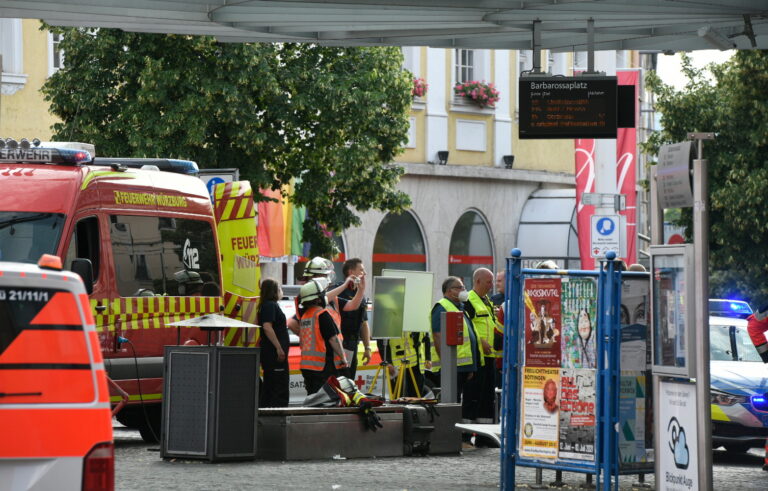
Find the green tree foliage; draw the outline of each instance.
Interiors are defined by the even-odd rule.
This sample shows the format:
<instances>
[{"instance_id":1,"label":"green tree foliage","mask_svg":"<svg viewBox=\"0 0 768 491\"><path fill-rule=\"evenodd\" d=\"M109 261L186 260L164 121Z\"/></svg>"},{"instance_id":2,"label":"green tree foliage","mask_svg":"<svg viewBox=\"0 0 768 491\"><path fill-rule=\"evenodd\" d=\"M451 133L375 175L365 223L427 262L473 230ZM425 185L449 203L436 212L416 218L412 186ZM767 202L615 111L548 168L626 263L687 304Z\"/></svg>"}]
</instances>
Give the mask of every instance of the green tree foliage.
<instances>
[{"instance_id":1,"label":"green tree foliage","mask_svg":"<svg viewBox=\"0 0 768 491\"><path fill-rule=\"evenodd\" d=\"M111 29L51 29L64 35L60 46L65 54L65 68L53 74L42 89L53 113L63 120L53 126L55 140L93 142L99 155L133 157L163 157L195 160L202 168L239 168L241 177L250 180L254 188L276 189L296 178L294 204L306 207L311 219L305 222L303 239L313 244L312 254L329 255L335 246L328 235L361 223L356 213L372 209L399 212L411 204L407 195L394 189L403 170L389 164L406 141L412 88L411 75L401 69L402 57L399 48L341 48L271 43L257 44L221 43L210 37L130 33Z\"/></svg>"},{"instance_id":2,"label":"green tree foliage","mask_svg":"<svg viewBox=\"0 0 768 491\"><path fill-rule=\"evenodd\" d=\"M692 67L689 59L684 58L684 72L688 80L686 87L679 92L665 85L653 73L648 79L649 86L657 96L656 109L660 111L663 131L654 135L643 149L656 155L661 144L685 141L687 132L698 131L717 132L717 140L704 142L704 155L709 161L710 212L710 273L712 294L719 296L738 296L748 299L755 305L764 305L768 298L768 187L768 51L738 51L726 64L708 66L713 82L708 84L703 72ZM691 234L691 209L684 209L680 219Z\"/></svg>"}]
</instances>

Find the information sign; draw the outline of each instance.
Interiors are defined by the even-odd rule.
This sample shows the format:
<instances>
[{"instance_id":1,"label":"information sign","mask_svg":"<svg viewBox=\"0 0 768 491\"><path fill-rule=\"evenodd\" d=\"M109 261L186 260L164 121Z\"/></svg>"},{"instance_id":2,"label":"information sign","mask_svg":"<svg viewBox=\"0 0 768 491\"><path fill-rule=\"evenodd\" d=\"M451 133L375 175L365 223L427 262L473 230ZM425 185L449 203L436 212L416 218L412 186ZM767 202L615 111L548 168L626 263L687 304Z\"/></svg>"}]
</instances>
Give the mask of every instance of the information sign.
<instances>
[{"instance_id":1,"label":"information sign","mask_svg":"<svg viewBox=\"0 0 768 491\"><path fill-rule=\"evenodd\" d=\"M660 384L659 396L659 434L658 454L656 460L659 470L657 474L657 489L675 491L695 491L699 489L698 482L698 447L696 397L696 388L694 384L674 382L662 380Z\"/></svg>"},{"instance_id":2,"label":"information sign","mask_svg":"<svg viewBox=\"0 0 768 491\"><path fill-rule=\"evenodd\" d=\"M590 249L591 257L596 258L603 258L608 251L614 251L621 255L621 238L620 215L593 215L591 218L591 242Z\"/></svg>"},{"instance_id":3,"label":"information sign","mask_svg":"<svg viewBox=\"0 0 768 491\"><path fill-rule=\"evenodd\" d=\"M662 145L659 152L659 158L657 172L658 196L661 208L676 208L692 206L693 202L690 171L692 142L691 141L674 144Z\"/></svg>"},{"instance_id":4,"label":"information sign","mask_svg":"<svg viewBox=\"0 0 768 491\"><path fill-rule=\"evenodd\" d=\"M520 114L519 136L522 139L589 138L617 138L617 77L595 77L579 76L577 77L522 77L519 82L519 99Z\"/></svg>"},{"instance_id":5,"label":"information sign","mask_svg":"<svg viewBox=\"0 0 768 491\"><path fill-rule=\"evenodd\" d=\"M228 168L226 169L201 169L199 172L199 178L205 183L212 201L213 203L214 199L213 192L215 185L230 182L234 182L239 180L239 170L235 168Z\"/></svg>"}]
</instances>

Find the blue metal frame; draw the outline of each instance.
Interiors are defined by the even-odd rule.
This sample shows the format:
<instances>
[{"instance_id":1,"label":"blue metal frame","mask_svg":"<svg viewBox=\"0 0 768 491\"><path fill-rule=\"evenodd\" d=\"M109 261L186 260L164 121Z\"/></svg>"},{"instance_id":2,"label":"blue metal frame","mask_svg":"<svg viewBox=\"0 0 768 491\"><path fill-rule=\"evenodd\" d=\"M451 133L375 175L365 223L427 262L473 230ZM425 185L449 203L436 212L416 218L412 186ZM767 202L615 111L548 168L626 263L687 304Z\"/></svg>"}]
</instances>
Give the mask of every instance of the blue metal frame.
<instances>
[{"instance_id":1,"label":"blue metal frame","mask_svg":"<svg viewBox=\"0 0 768 491\"><path fill-rule=\"evenodd\" d=\"M618 434L615 429L619 422L620 350L621 337L620 316L620 305L622 273L616 268L615 253L609 252L600 271L522 269L522 251L514 248L506 262L505 290L507 294L504 303L504 362L502 380L501 437L501 490L515 490L515 465L565 471L595 474L597 478L596 489L610 490L612 481L617 490L619 485L620 464L618 453ZM525 277L538 275L562 275L598 278L598 324L602 328L597 340L596 402L597 406L597 419L595 431L595 462L584 463L561 460L555 462L524 458L517 455L519 436L520 405L515 403L520 400L520 370L522 366L520 340L524 331L520 329L522 293Z\"/></svg>"}]
</instances>

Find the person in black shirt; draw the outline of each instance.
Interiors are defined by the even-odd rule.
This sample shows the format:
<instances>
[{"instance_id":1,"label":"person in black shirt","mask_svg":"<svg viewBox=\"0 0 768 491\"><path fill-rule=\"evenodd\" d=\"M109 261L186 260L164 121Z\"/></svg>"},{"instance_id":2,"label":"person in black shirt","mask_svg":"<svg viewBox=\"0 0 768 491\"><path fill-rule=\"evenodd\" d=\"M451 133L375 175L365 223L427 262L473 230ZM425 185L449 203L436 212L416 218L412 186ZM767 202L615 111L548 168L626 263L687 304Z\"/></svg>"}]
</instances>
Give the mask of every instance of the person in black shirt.
<instances>
[{"instance_id":1,"label":"person in black shirt","mask_svg":"<svg viewBox=\"0 0 768 491\"><path fill-rule=\"evenodd\" d=\"M360 301L358 307L351 310L343 307L341 311L341 331L343 339L343 346L350 364L344 376L354 381L358 362L357 355L360 340L363 340L364 350L362 361L364 365L368 364L371 358L370 339L370 333L367 314L367 300L363 297ZM337 297L345 300L344 305L354 305L353 301L358 294L358 290L364 288L364 282L361 286L360 280L366 275L365 266L360 258L352 258L345 261L342 268L345 281L338 286L345 285L347 286ZM354 279L349 282L349 278Z\"/></svg>"},{"instance_id":2,"label":"person in black shirt","mask_svg":"<svg viewBox=\"0 0 768 491\"><path fill-rule=\"evenodd\" d=\"M286 318L277 302L282 296L281 286L274 280L266 279L261 282L261 293L258 310L258 321L262 328L263 336L261 342L261 363L264 373L264 377L260 397L260 407L287 407L289 402L289 370L288 361L289 337L286 325Z\"/></svg>"}]
</instances>

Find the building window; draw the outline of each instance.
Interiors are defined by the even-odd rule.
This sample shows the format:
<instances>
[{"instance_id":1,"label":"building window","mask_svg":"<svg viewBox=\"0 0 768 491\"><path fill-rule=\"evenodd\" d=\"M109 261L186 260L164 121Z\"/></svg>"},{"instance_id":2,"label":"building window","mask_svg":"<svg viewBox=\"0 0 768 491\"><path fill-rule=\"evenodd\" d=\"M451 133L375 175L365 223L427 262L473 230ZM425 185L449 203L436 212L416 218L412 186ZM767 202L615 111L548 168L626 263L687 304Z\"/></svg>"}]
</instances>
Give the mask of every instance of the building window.
<instances>
[{"instance_id":1,"label":"building window","mask_svg":"<svg viewBox=\"0 0 768 491\"><path fill-rule=\"evenodd\" d=\"M28 76L23 73L24 69L23 58L23 33L21 19L4 18L0 20L0 58L2 62L1 70L2 74L0 82L0 92L3 95L12 95L25 87Z\"/></svg>"},{"instance_id":2,"label":"building window","mask_svg":"<svg viewBox=\"0 0 768 491\"><path fill-rule=\"evenodd\" d=\"M488 227L481 215L475 211L467 211L459 218L452 232L449 250L449 275L461 277L467 288L471 288L473 271L482 266L493 271L493 251L491 238Z\"/></svg>"},{"instance_id":3,"label":"building window","mask_svg":"<svg viewBox=\"0 0 768 491\"><path fill-rule=\"evenodd\" d=\"M476 71L475 66L476 58L474 50L466 49L456 49L455 52L456 59L455 60L455 83L462 83L476 80L475 75Z\"/></svg>"},{"instance_id":4,"label":"building window","mask_svg":"<svg viewBox=\"0 0 768 491\"><path fill-rule=\"evenodd\" d=\"M63 52L60 48L60 44L63 38L63 34L53 33L49 33L49 75L51 75L60 69L63 68L64 64Z\"/></svg>"},{"instance_id":5,"label":"building window","mask_svg":"<svg viewBox=\"0 0 768 491\"><path fill-rule=\"evenodd\" d=\"M384 217L378 229L374 243L372 263L373 263L373 276L380 276L383 269L392 269L422 271L426 271L426 248L421 228L411 213L405 212L399 214L389 214Z\"/></svg>"},{"instance_id":6,"label":"building window","mask_svg":"<svg viewBox=\"0 0 768 491\"><path fill-rule=\"evenodd\" d=\"M420 47L402 47L401 49L404 57L403 64L403 68L411 72L414 78L420 77Z\"/></svg>"}]
</instances>

